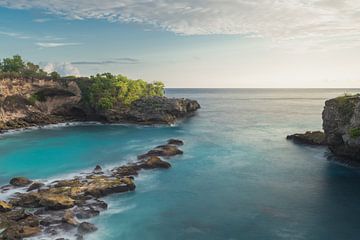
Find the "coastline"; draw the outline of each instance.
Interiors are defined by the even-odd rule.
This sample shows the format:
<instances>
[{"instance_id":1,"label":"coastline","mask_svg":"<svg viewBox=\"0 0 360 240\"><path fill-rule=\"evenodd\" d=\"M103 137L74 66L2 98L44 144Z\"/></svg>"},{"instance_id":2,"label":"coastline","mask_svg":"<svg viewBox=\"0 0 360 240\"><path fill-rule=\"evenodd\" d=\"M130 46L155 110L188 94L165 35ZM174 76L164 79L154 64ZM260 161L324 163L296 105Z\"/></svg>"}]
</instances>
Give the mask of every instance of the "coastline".
<instances>
[{"instance_id":1,"label":"coastline","mask_svg":"<svg viewBox=\"0 0 360 240\"><path fill-rule=\"evenodd\" d=\"M170 163L162 159L169 159L174 156L184 154L178 147L184 145L183 141L176 139L169 139L165 145L158 146L141 155L137 156L137 161L133 161L108 169L103 169L98 164L93 171L88 172L74 173L66 177L49 179L45 181L37 180L32 180L22 177L15 177L10 180L10 184L0 187L1 193L6 197L0 199L0 220L1 236L5 239L29 238L37 236L45 236L51 238L63 237L63 233L66 232L77 239L83 239L84 235L87 235L97 231L97 226L85 220L98 216L102 212L108 209L108 204L100 199L112 194L129 192L134 191L136 187L134 182L139 173L145 170L156 169L167 169L171 167Z\"/></svg>"}]
</instances>

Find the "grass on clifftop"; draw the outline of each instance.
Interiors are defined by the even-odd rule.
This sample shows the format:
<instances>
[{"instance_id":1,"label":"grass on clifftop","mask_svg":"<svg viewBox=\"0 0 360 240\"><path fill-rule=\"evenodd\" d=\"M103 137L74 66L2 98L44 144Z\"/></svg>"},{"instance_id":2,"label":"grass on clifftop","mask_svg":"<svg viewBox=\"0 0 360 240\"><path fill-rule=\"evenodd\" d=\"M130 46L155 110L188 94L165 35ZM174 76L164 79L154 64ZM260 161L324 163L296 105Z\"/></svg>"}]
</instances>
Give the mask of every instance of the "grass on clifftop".
<instances>
[{"instance_id":1,"label":"grass on clifftop","mask_svg":"<svg viewBox=\"0 0 360 240\"><path fill-rule=\"evenodd\" d=\"M344 118L346 122L350 121L351 118L354 112L354 109L355 105L353 100L359 97L360 95L358 94L353 95L351 94L347 94L347 93L342 96L335 98L340 113Z\"/></svg>"},{"instance_id":2,"label":"grass on clifftop","mask_svg":"<svg viewBox=\"0 0 360 240\"><path fill-rule=\"evenodd\" d=\"M79 78L75 76L68 76L62 77L59 73L55 72L47 73L37 65L31 62L25 62L20 55L16 55L9 58L4 58L0 63L0 79L17 79L21 78L28 79L61 80L73 80L77 82L82 92L83 101L91 107L104 110L113 108L115 104L120 104L124 106L129 106L133 102L143 97L160 96L164 96L164 83L157 81L150 83L140 79L134 80L121 75L113 75L110 73L96 74L95 76ZM30 102L34 103L37 101L44 101L46 97L41 94L34 93L30 98Z\"/></svg>"}]
</instances>

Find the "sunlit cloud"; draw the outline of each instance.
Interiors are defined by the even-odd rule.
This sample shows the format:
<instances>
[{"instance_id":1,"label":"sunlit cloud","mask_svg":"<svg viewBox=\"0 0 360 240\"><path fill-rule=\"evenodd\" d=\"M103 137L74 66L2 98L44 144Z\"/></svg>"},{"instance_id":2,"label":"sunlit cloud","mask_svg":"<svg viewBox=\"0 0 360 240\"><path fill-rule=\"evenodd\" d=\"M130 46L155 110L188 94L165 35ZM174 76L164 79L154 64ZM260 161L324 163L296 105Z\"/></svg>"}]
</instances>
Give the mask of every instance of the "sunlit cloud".
<instances>
[{"instance_id":1,"label":"sunlit cloud","mask_svg":"<svg viewBox=\"0 0 360 240\"><path fill-rule=\"evenodd\" d=\"M112 22L133 22L152 26L182 35L236 34L254 37L268 38L275 42L292 41L299 39L306 45L316 44L318 40L351 38L355 39L351 43L347 41L350 47L359 44L360 26L360 1L356 0L341 1L337 0L281 0L277 1L263 0L242 0L226 1L210 0L206 1L196 0L173 1L169 0L140 0L135 2L131 0L105 0L101 1L89 0L68 1L56 0L0 0L0 6L19 9L35 8L70 19L105 19Z\"/></svg>"},{"instance_id":2,"label":"sunlit cloud","mask_svg":"<svg viewBox=\"0 0 360 240\"><path fill-rule=\"evenodd\" d=\"M81 43L76 43L60 42L37 42L36 45L43 48L53 48L57 47L72 46L81 45Z\"/></svg>"},{"instance_id":3,"label":"sunlit cloud","mask_svg":"<svg viewBox=\"0 0 360 240\"><path fill-rule=\"evenodd\" d=\"M43 69L43 70L49 73L50 73L54 71L58 72L60 75L65 76L71 75L72 76L81 76L79 69L70 63L54 63L46 62L42 62L39 64Z\"/></svg>"}]
</instances>

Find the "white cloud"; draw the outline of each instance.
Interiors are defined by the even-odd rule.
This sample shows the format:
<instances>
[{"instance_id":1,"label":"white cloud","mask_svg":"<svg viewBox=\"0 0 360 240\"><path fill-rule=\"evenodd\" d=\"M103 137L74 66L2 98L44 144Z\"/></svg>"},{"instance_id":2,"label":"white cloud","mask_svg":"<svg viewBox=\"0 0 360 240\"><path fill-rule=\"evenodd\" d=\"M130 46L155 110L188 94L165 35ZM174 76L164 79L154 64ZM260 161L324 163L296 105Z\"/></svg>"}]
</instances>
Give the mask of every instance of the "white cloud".
<instances>
[{"instance_id":1,"label":"white cloud","mask_svg":"<svg viewBox=\"0 0 360 240\"><path fill-rule=\"evenodd\" d=\"M70 76L68 75L77 76L81 76L79 69L70 63L40 63L40 65L44 71L50 73L54 71L58 72L61 76Z\"/></svg>"},{"instance_id":2,"label":"white cloud","mask_svg":"<svg viewBox=\"0 0 360 240\"><path fill-rule=\"evenodd\" d=\"M27 35L21 33L13 32L0 31L0 35L3 35L16 38L21 39L30 39L31 37Z\"/></svg>"},{"instance_id":3,"label":"white cloud","mask_svg":"<svg viewBox=\"0 0 360 240\"><path fill-rule=\"evenodd\" d=\"M46 12L62 16L69 19L106 19L112 22L133 22L152 25L168 31L184 35L229 34L240 34L268 38L278 42L298 40L309 45L319 42L346 39L350 46L360 44L360 0L354 0L231 0L184 0L180 1L168 0L140 0L136 1L130 0L80 0L74 1L52 0L0 0L0 6L19 9L36 8L44 9Z\"/></svg>"},{"instance_id":4,"label":"white cloud","mask_svg":"<svg viewBox=\"0 0 360 240\"><path fill-rule=\"evenodd\" d=\"M37 42L36 45L40 47L47 48L53 48L58 47L69 46L80 45L80 43L74 43L58 42Z\"/></svg>"}]
</instances>

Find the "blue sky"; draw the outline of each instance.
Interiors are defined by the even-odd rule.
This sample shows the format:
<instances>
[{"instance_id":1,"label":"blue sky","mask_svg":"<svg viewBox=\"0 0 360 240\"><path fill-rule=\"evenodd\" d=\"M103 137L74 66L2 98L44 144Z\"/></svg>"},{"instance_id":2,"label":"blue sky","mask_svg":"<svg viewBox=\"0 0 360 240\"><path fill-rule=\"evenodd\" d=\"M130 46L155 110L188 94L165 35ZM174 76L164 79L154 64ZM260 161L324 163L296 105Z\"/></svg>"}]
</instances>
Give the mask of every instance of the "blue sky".
<instances>
[{"instance_id":1,"label":"blue sky","mask_svg":"<svg viewBox=\"0 0 360 240\"><path fill-rule=\"evenodd\" d=\"M76 1L44 0L0 0L0 57L5 57L20 53L25 59L41 64L47 70L57 70L64 74L89 75L99 72L121 73L133 78L142 78L149 81L160 80L165 82L168 87L360 87L360 5L358 1L316 0L303 1L299 0L278 1L258 0L250 1L244 0L210 1L190 0L181 1L159 0L142 0L136 1L124 0L110 1L80 0Z\"/></svg>"}]
</instances>

